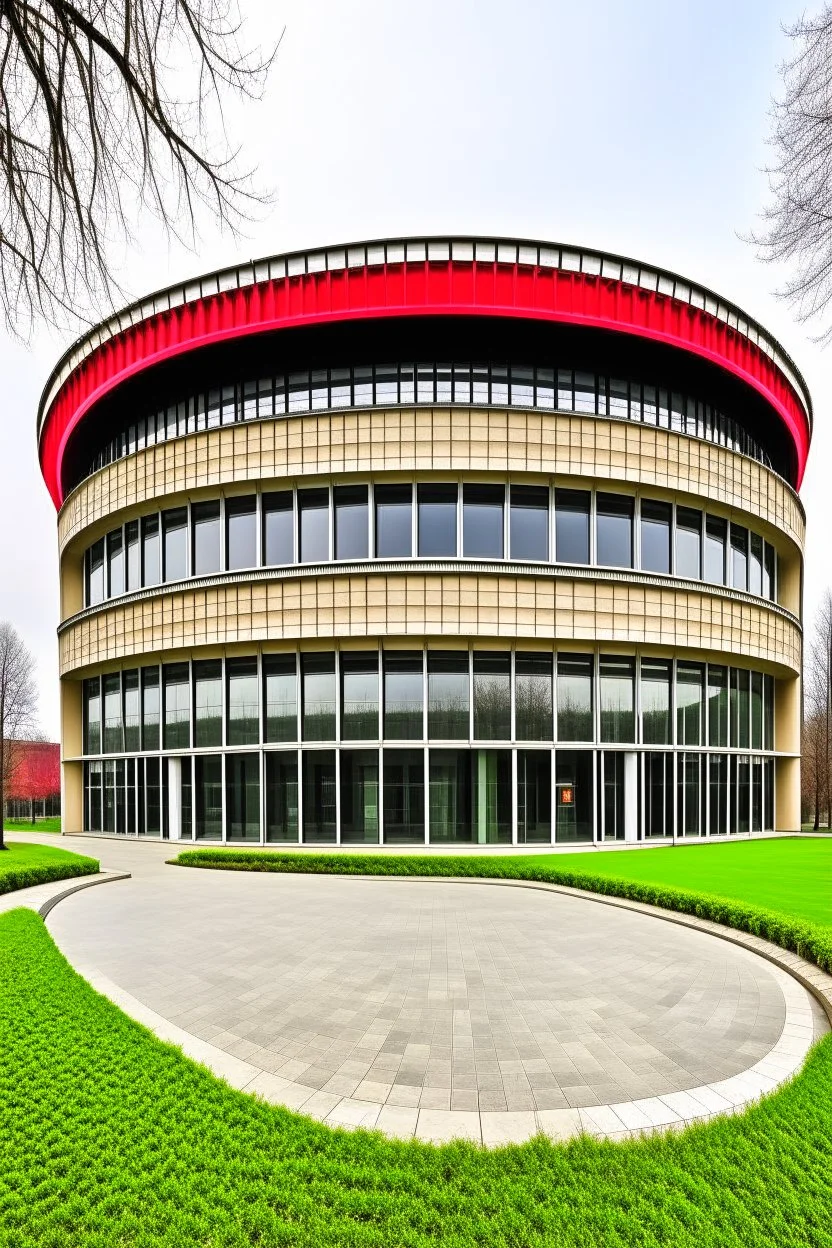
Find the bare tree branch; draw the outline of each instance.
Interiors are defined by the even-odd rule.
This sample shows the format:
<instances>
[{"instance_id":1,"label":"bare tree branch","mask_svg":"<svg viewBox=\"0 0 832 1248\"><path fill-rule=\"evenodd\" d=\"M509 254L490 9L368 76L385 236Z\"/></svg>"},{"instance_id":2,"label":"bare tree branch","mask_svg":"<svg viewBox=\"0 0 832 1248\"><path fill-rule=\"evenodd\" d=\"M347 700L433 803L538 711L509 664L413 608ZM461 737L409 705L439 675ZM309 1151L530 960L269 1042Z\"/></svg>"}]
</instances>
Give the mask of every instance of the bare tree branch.
<instances>
[{"instance_id":1,"label":"bare tree branch","mask_svg":"<svg viewBox=\"0 0 832 1248\"><path fill-rule=\"evenodd\" d=\"M132 215L142 206L154 212L170 237L193 244L199 210L206 209L224 227L237 228L265 198L254 189L251 173L241 169L224 127L223 102L229 93L244 100L259 99L278 48L262 54L242 50L238 0L0 0L0 200L0 299L7 328L19 333L30 329L35 315L54 322L81 319L124 296L108 256L113 236L129 239Z\"/></svg>"},{"instance_id":2,"label":"bare tree branch","mask_svg":"<svg viewBox=\"0 0 832 1248\"><path fill-rule=\"evenodd\" d=\"M14 628L6 622L0 622L0 851L4 848L3 826L5 809L5 787L12 777L18 756L14 744L34 732L37 694L34 678L34 660Z\"/></svg>"}]
</instances>

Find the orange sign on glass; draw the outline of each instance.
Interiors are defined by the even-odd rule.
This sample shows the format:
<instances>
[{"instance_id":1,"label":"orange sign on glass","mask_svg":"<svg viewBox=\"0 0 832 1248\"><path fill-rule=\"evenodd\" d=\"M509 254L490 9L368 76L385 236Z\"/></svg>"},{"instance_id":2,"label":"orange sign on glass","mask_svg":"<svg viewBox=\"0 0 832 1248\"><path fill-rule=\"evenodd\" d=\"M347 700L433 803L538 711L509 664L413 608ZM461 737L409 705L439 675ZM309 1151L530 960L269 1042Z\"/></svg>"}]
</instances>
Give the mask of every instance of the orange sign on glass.
<instances>
[{"instance_id":1,"label":"orange sign on glass","mask_svg":"<svg viewBox=\"0 0 832 1248\"><path fill-rule=\"evenodd\" d=\"M572 805L574 802L574 793L573 786L569 785L565 785L560 787L560 796L559 800L561 805Z\"/></svg>"}]
</instances>

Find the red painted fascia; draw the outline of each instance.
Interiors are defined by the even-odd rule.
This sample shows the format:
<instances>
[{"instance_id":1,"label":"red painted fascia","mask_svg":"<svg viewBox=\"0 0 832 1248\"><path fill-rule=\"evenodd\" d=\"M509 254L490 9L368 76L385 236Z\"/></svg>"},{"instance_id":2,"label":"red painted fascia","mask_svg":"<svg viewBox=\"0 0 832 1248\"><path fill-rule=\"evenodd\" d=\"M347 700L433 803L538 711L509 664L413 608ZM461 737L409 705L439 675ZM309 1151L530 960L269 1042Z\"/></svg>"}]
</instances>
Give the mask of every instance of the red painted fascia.
<instances>
[{"instance_id":1,"label":"red painted fascia","mask_svg":"<svg viewBox=\"0 0 832 1248\"><path fill-rule=\"evenodd\" d=\"M65 381L45 417L40 446L41 471L57 508L64 502L63 461L69 437L92 408L125 380L166 360L234 338L299 326L393 316L446 315L515 317L599 328L624 333L683 349L730 372L762 395L788 429L795 449L798 488L803 477L811 435L807 414L790 382L777 365L750 340L708 312L659 293L603 277L544 268L486 262L426 261L338 270L277 279L207 297L155 315L97 347Z\"/></svg>"}]
</instances>

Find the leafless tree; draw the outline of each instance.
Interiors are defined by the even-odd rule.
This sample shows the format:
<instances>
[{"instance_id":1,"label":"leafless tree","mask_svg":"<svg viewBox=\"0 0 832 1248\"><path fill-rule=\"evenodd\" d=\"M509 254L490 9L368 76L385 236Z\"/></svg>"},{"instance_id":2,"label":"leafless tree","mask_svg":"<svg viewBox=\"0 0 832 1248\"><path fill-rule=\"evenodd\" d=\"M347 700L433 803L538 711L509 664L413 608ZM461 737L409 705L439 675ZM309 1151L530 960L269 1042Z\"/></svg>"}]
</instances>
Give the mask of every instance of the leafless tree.
<instances>
[{"instance_id":1,"label":"leafless tree","mask_svg":"<svg viewBox=\"0 0 832 1248\"><path fill-rule=\"evenodd\" d=\"M258 200L249 174L240 169L223 124L222 105L227 93L249 100L260 96L274 54L242 50L238 0L0 0L0 293L7 327L20 333L39 314L52 321L72 319L122 291L107 253L114 237L129 238L133 211L144 205L157 215L169 235L194 241L198 207L205 206L224 224L238 225Z\"/></svg>"},{"instance_id":2,"label":"leafless tree","mask_svg":"<svg viewBox=\"0 0 832 1248\"><path fill-rule=\"evenodd\" d=\"M5 848L3 833L6 785L11 778L16 762L15 743L34 730L37 695L34 677L34 659L13 627L7 622L0 622L0 850Z\"/></svg>"},{"instance_id":3,"label":"leafless tree","mask_svg":"<svg viewBox=\"0 0 832 1248\"><path fill-rule=\"evenodd\" d=\"M825 313L832 301L832 4L826 3L816 16L803 16L784 31L793 44L793 55L778 68L783 89L771 108L769 141L774 159L767 169L771 198L762 215L762 228L750 235L764 261L787 263L794 274L777 293L792 305L801 324ZM820 335L822 341L832 341L832 324Z\"/></svg>"},{"instance_id":4,"label":"leafless tree","mask_svg":"<svg viewBox=\"0 0 832 1248\"><path fill-rule=\"evenodd\" d=\"M814 827L820 826L821 820L828 826L832 815L832 593L827 589L821 602L814 624L812 639L804 660L804 708L801 753L802 794L804 810L811 815Z\"/></svg>"}]
</instances>

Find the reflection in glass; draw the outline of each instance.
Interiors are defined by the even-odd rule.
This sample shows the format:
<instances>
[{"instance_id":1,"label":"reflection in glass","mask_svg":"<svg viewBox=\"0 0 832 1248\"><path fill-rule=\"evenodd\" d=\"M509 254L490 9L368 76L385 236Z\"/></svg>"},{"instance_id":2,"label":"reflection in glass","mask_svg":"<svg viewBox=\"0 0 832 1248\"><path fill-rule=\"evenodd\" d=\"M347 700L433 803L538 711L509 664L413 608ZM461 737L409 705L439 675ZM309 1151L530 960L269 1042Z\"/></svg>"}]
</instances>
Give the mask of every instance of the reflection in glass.
<instances>
[{"instance_id":1,"label":"reflection in glass","mask_svg":"<svg viewBox=\"0 0 832 1248\"><path fill-rule=\"evenodd\" d=\"M367 740L377 739L379 735L379 668L377 651L342 652L340 662L342 686L341 714L342 718L342 738L346 740Z\"/></svg>"},{"instance_id":2,"label":"reflection in glass","mask_svg":"<svg viewBox=\"0 0 832 1248\"><path fill-rule=\"evenodd\" d=\"M110 533L107 538L108 582L108 596L113 597L123 594L125 589L125 575L123 541L122 530L118 529Z\"/></svg>"},{"instance_id":3,"label":"reflection in glass","mask_svg":"<svg viewBox=\"0 0 832 1248\"><path fill-rule=\"evenodd\" d=\"M198 747L222 745L222 660L193 662L194 696L194 744Z\"/></svg>"},{"instance_id":4,"label":"reflection in glass","mask_svg":"<svg viewBox=\"0 0 832 1248\"><path fill-rule=\"evenodd\" d=\"M123 707L124 747L125 751L138 751L141 747L141 723L139 681L139 674L137 669L123 671L122 678L124 709Z\"/></svg>"},{"instance_id":5,"label":"reflection in glass","mask_svg":"<svg viewBox=\"0 0 832 1248\"><path fill-rule=\"evenodd\" d=\"M517 800L518 842L522 844L529 843L550 843L552 828L551 779L552 775L551 754L548 750L519 750L517 756Z\"/></svg>"},{"instance_id":6,"label":"reflection in glass","mask_svg":"<svg viewBox=\"0 0 832 1248\"><path fill-rule=\"evenodd\" d=\"M423 749L384 749L384 844L404 844L423 843L425 838L424 753Z\"/></svg>"},{"instance_id":7,"label":"reflection in glass","mask_svg":"<svg viewBox=\"0 0 832 1248\"><path fill-rule=\"evenodd\" d=\"M334 843L336 839L336 793L335 752L331 750L307 750L302 752L303 766L303 842L308 843L323 842Z\"/></svg>"},{"instance_id":8,"label":"reflection in glass","mask_svg":"<svg viewBox=\"0 0 832 1248\"><path fill-rule=\"evenodd\" d=\"M165 749L189 748L190 744L190 705L189 668L187 663L164 665L163 672L164 702L164 734L163 745Z\"/></svg>"},{"instance_id":9,"label":"reflection in glass","mask_svg":"<svg viewBox=\"0 0 832 1248\"><path fill-rule=\"evenodd\" d=\"M221 569L220 546L220 502L192 504L193 547L192 554L193 575L203 575L217 572Z\"/></svg>"},{"instance_id":10,"label":"reflection in glass","mask_svg":"<svg viewBox=\"0 0 832 1248\"><path fill-rule=\"evenodd\" d=\"M750 550L748 572L748 589L750 593L760 596L763 591L763 540L756 534L750 533Z\"/></svg>"},{"instance_id":11,"label":"reflection in glass","mask_svg":"<svg viewBox=\"0 0 832 1248\"><path fill-rule=\"evenodd\" d=\"M86 600L88 605L96 605L105 600L105 543L103 537L89 549L88 556L87 591Z\"/></svg>"},{"instance_id":12,"label":"reflection in glass","mask_svg":"<svg viewBox=\"0 0 832 1248\"><path fill-rule=\"evenodd\" d=\"M676 696L677 708L677 744L698 745L704 743L704 711L703 698L704 668L699 664L677 662Z\"/></svg>"},{"instance_id":13,"label":"reflection in glass","mask_svg":"<svg viewBox=\"0 0 832 1248\"><path fill-rule=\"evenodd\" d=\"M556 843L562 843L592 841L594 825L593 796L593 755L591 751L559 750L555 751L556 783L555 805L556 819Z\"/></svg>"},{"instance_id":14,"label":"reflection in glass","mask_svg":"<svg viewBox=\"0 0 832 1248\"><path fill-rule=\"evenodd\" d=\"M285 566L294 563L294 515L292 490L263 495L262 503L263 521L263 561L266 566Z\"/></svg>"},{"instance_id":15,"label":"reflection in glass","mask_svg":"<svg viewBox=\"0 0 832 1248\"><path fill-rule=\"evenodd\" d=\"M645 838L656 838L671 837L673 833L673 799L674 789L673 766L673 754L662 752L645 752L644 761Z\"/></svg>"},{"instance_id":16,"label":"reflection in glass","mask_svg":"<svg viewBox=\"0 0 832 1248\"><path fill-rule=\"evenodd\" d=\"M427 659L428 681L428 738L444 740L469 739L469 660L467 651L445 652L428 651Z\"/></svg>"},{"instance_id":17,"label":"reflection in glass","mask_svg":"<svg viewBox=\"0 0 832 1248\"><path fill-rule=\"evenodd\" d=\"M600 492L597 495L597 564L603 566L633 567L633 515L634 501L631 497L608 494Z\"/></svg>"},{"instance_id":18,"label":"reflection in glass","mask_svg":"<svg viewBox=\"0 0 832 1248\"><path fill-rule=\"evenodd\" d=\"M750 677L750 698L751 732L750 744L752 749L763 749L763 677L761 672L751 672ZM760 823L756 823L755 828L759 827Z\"/></svg>"},{"instance_id":19,"label":"reflection in glass","mask_svg":"<svg viewBox=\"0 0 832 1248\"><path fill-rule=\"evenodd\" d=\"M504 550L503 529L504 497L504 486L466 484L463 488L463 513L462 517L463 555L468 558L502 558Z\"/></svg>"},{"instance_id":20,"label":"reflection in glass","mask_svg":"<svg viewBox=\"0 0 832 1248\"><path fill-rule=\"evenodd\" d=\"M763 584L762 590L763 596L772 601L776 601L776 552L772 546L766 543L764 549Z\"/></svg>"},{"instance_id":21,"label":"reflection in glass","mask_svg":"<svg viewBox=\"0 0 832 1248\"><path fill-rule=\"evenodd\" d=\"M453 484L417 485L418 523L418 553L420 557L430 556L437 557L455 556L457 552L457 486Z\"/></svg>"},{"instance_id":22,"label":"reflection in glass","mask_svg":"<svg viewBox=\"0 0 832 1248\"><path fill-rule=\"evenodd\" d=\"M547 561L549 557L549 491L547 487L529 487L512 485L510 491L510 553L512 560Z\"/></svg>"},{"instance_id":23,"label":"reflection in glass","mask_svg":"<svg viewBox=\"0 0 832 1248\"><path fill-rule=\"evenodd\" d=\"M766 674L763 679L763 749L770 750L775 749L774 740L774 678Z\"/></svg>"},{"instance_id":24,"label":"reflection in glass","mask_svg":"<svg viewBox=\"0 0 832 1248\"><path fill-rule=\"evenodd\" d=\"M742 834L750 831L750 759L746 756L730 756L732 779L732 787L736 797L736 832Z\"/></svg>"},{"instance_id":25,"label":"reflection in glass","mask_svg":"<svg viewBox=\"0 0 832 1248\"><path fill-rule=\"evenodd\" d=\"M226 663L228 690L227 725L228 745L245 745L258 743L260 738L257 663L256 659L247 659L228 659Z\"/></svg>"},{"instance_id":26,"label":"reflection in glass","mask_svg":"<svg viewBox=\"0 0 832 1248\"><path fill-rule=\"evenodd\" d=\"M710 583L719 584L725 584L726 542L727 522L717 517L707 515L706 522L704 563L704 579Z\"/></svg>"},{"instance_id":27,"label":"reflection in glass","mask_svg":"<svg viewBox=\"0 0 832 1248\"><path fill-rule=\"evenodd\" d=\"M515 735L517 740L530 741L553 740L553 663L551 654L517 653L515 659Z\"/></svg>"},{"instance_id":28,"label":"reflection in glass","mask_svg":"<svg viewBox=\"0 0 832 1248\"><path fill-rule=\"evenodd\" d=\"M265 715L265 741L270 742L297 741L297 680L295 654L285 655L263 655L263 668Z\"/></svg>"},{"instance_id":29,"label":"reflection in glass","mask_svg":"<svg viewBox=\"0 0 832 1248\"><path fill-rule=\"evenodd\" d=\"M640 667L641 677L641 691L642 741L646 744L671 744L671 710L670 699L671 677L671 662L667 660L654 660L642 659Z\"/></svg>"},{"instance_id":30,"label":"reflection in glass","mask_svg":"<svg viewBox=\"0 0 832 1248\"><path fill-rule=\"evenodd\" d=\"M101 750L101 710L100 677L93 677L84 682L85 697L84 750L85 754L99 754Z\"/></svg>"},{"instance_id":31,"label":"reflection in glass","mask_svg":"<svg viewBox=\"0 0 832 1248\"><path fill-rule=\"evenodd\" d=\"M335 558L339 560L367 558L369 553L369 516L367 487L362 485L336 487L333 494L335 511Z\"/></svg>"},{"instance_id":32,"label":"reflection in glass","mask_svg":"<svg viewBox=\"0 0 832 1248\"><path fill-rule=\"evenodd\" d=\"M731 585L737 589L746 590L748 586L748 530L732 522L730 530L731 550Z\"/></svg>"},{"instance_id":33,"label":"reflection in glass","mask_svg":"<svg viewBox=\"0 0 832 1248\"><path fill-rule=\"evenodd\" d=\"M664 574L670 573L670 559L671 545L670 541L672 510L670 504L654 501L642 500L640 511L641 569L647 571Z\"/></svg>"},{"instance_id":34,"label":"reflection in glass","mask_svg":"<svg viewBox=\"0 0 832 1248\"><path fill-rule=\"evenodd\" d=\"M303 654L301 658L302 684L302 734L305 741L334 740L336 733L335 710L336 705L335 660L333 654Z\"/></svg>"},{"instance_id":35,"label":"reflection in glass","mask_svg":"<svg viewBox=\"0 0 832 1248\"><path fill-rule=\"evenodd\" d=\"M723 747L728 745L728 673L726 667L708 664L708 745Z\"/></svg>"},{"instance_id":36,"label":"reflection in glass","mask_svg":"<svg viewBox=\"0 0 832 1248\"><path fill-rule=\"evenodd\" d=\"M679 778L677 793L678 797L677 808L677 835L686 837L698 837L702 831L702 771L703 755L684 753L678 756Z\"/></svg>"},{"instance_id":37,"label":"reflection in glass","mask_svg":"<svg viewBox=\"0 0 832 1248\"><path fill-rule=\"evenodd\" d=\"M423 657L421 652L387 652L384 656L384 736L388 739L421 739L424 733L423 720Z\"/></svg>"},{"instance_id":38,"label":"reflection in glass","mask_svg":"<svg viewBox=\"0 0 832 1248\"><path fill-rule=\"evenodd\" d=\"M473 658L474 702L474 720L473 737L478 740L511 740L511 662L509 653L497 653L475 652Z\"/></svg>"},{"instance_id":39,"label":"reflection in glass","mask_svg":"<svg viewBox=\"0 0 832 1248\"><path fill-rule=\"evenodd\" d=\"M748 749L749 745L749 670L730 668L730 742L732 747Z\"/></svg>"},{"instance_id":40,"label":"reflection in glass","mask_svg":"<svg viewBox=\"0 0 832 1248\"><path fill-rule=\"evenodd\" d=\"M141 668L142 694L142 749L147 750L154 750L159 748L160 716L160 701L159 672L158 668Z\"/></svg>"},{"instance_id":41,"label":"reflection in glass","mask_svg":"<svg viewBox=\"0 0 832 1248\"><path fill-rule=\"evenodd\" d=\"M299 559L301 563L324 562L329 559L329 494L327 488L299 490L297 495L299 524Z\"/></svg>"},{"instance_id":42,"label":"reflection in glass","mask_svg":"<svg viewBox=\"0 0 832 1248\"><path fill-rule=\"evenodd\" d=\"M256 497L229 498L225 503L226 519L226 566L228 570L251 568L257 566L257 536Z\"/></svg>"},{"instance_id":43,"label":"reflection in glass","mask_svg":"<svg viewBox=\"0 0 832 1248\"><path fill-rule=\"evenodd\" d=\"M143 587L150 587L158 585L161 580L161 567L159 525L159 519L157 515L142 518L141 522L142 530L142 563Z\"/></svg>"},{"instance_id":44,"label":"reflection in glass","mask_svg":"<svg viewBox=\"0 0 832 1248\"><path fill-rule=\"evenodd\" d=\"M126 563L126 587L129 592L135 591L141 587L141 550L139 542L139 521L129 521L125 527Z\"/></svg>"},{"instance_id":45,"label":"reflection in glass","mask_svg":"<svg viewBox=\"0 0 832 1248\"><path fill-rule=\"evenodd\" d=\"M478 749L470 752L470 761L473 771L473 839L477 844L512 843L512 781L511 750Z\"/></svg>"},{"instance_id":46,"label":"reflection in glass","mask_svg":"<svg viewBox=\"0 0 832 1248\"><path fill-rule=\"evenodd\" d=\"M600 720L600 740L606 742L634 742L634 663L633 659L602 656L599 663Z\"/></svg>"},{"instance_id":47,"label":"reflection in glass","mask_svg":"<svg viewBox=\"0 0 832 1248\"><path fill-rule=\"evenodd\" d=\"M709 835L726 835L731 831L728 820L729 812L728 789L728 755L712 754L708 757L709 777Z\"/></svg>"},{"instance_id":48,"label":"reflection in glass","mask_svg":"<svg viewBox=\"0 0 832 1248\"><path fill-rule=\"evenodd\" d=\"M412 486L405 485L376 486L374 490L376 555L380 558L410 557L412 553Z\"/></svg>"},{"instance_id":49,"label":"reflection in glass","mask_svg":"<svg viewBox=\"0 0 832 1248\"><path fill-rule=\"evenodd\" d=\"M468 750L453 750L431 749L429 756L429 832L431 843L463 842L472 840L471 817L471 779L470 754Z\"/></svg>"},{"instance_id":50,"label":"reflection in glass","mask_svg":"<svg viewBox=\"0 0 832 1248\"><path fill-rule=\"evenodd\" d=\"M677 506L676 517L676 560L675 569L676 575L698 580L701 576L702 511Z\"/></svg>"},{"instance_id":51,"label":"reflection in glass","mask_svg":"<svg viewBox=\"0 0 832 1248\"><path fill-rule=\"evenodd\" d=\"M562 741L591 741L593 737L593 657L589 655L578 655L564 654L557 657L557 727L558 739Z\"/></svg>"},{"instance_id":52,"label":"reflection in glass","mask_svg":"<svg viewBox=\"0 0 832 1248\"><path fill-rule=\"evenodd\" d=\"M555 493L555 533L556 561L560 563L589 564L589 544L590 492L558 489Z\"/></svg>"},{"instance_id":53,"label":"reflection in glass","mask_svg":"<svg viewBox=\"0 0 832 1248\"><path fill-rule=\"evenodd\" d=\"M222 755L195 755L195 787L194 798L195 820L195 838L199 840L220 840L222 836ZM148 790L148 814L150 818L150 794ZM158 760L147 759L147 764L158 763Z\"/></svg>"},{"instance_id":54,"label":"reflection in glass","mask_svg":"<svg viewBox=\"0 0 832 1248\"><path fill-rule=\"evenodd\" d=\"M350 750L340 751L340 806L341 840L346 843L379 843L379 759L378 750Z\"/></svg>"},{"instance_id":55,"label":"reflection in glass","mask_svg":"<svg viewBox=\"0 0 832 1248\"><path fill-rule=\"evenodd\" d=\"M188 575L187 560L187 508L178 508L162 513L164 540L164 580L168 582L180 580Z\"/></svg>"},{"instance_id":56,"label":"reflection in glass","mask_svg":"<svg viewBox=\"0 0 832 1248\"><path fill-rule=\"evenodd\" d=\"M266 816L266 840L274 842L298 842L298 770L297 753L293 751L270 751L265 754Z\"/></svg>"},{"instance_id":57,"label":"reflection in glass","mask_svg":"<svg viewBox=\"0 0 832 1248\"><path fill-rule=\"evenodd\" d=\"M260 789L259 754L233 752L226 756L226 807L227 839L232 840L260 840Z\"/></svg>"},{"instance_id":58,"label":"reflection in glass","mask_svg":"<svg viewBox=\"0 0 832 1248\"><path fill-rule=\"evenodd\" d=\"M104 715L103 752L108 753L123 752L123 747L121 691L119 672L103 676L102 681Z\"/></svg>"}]
</instances>

